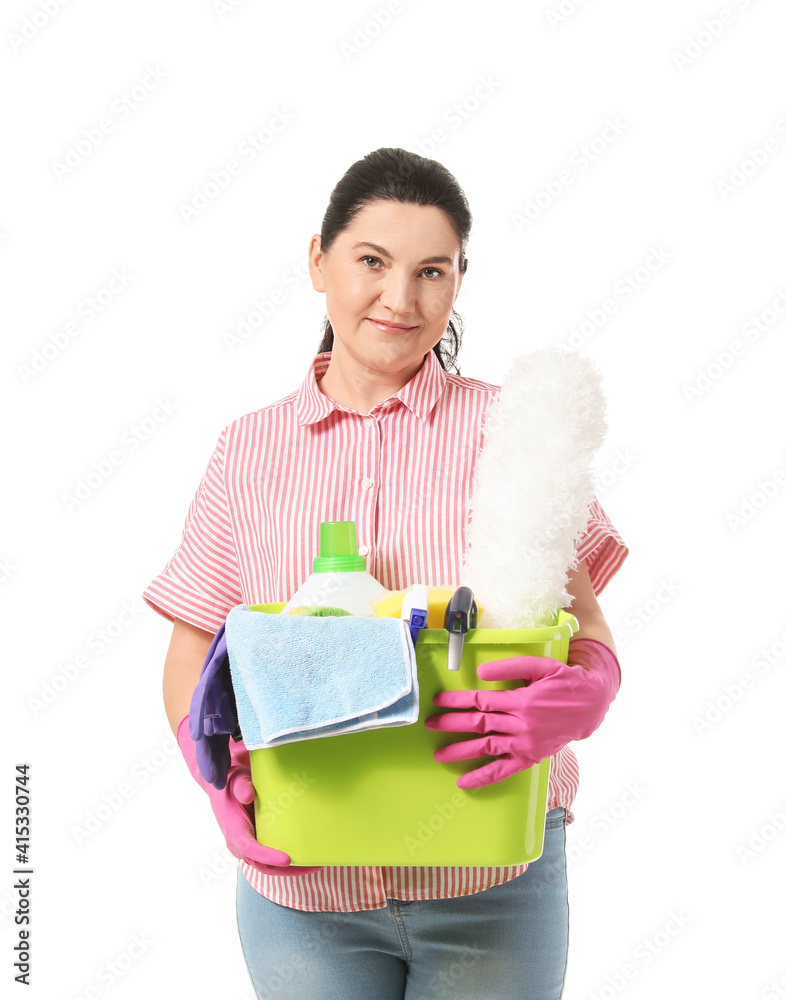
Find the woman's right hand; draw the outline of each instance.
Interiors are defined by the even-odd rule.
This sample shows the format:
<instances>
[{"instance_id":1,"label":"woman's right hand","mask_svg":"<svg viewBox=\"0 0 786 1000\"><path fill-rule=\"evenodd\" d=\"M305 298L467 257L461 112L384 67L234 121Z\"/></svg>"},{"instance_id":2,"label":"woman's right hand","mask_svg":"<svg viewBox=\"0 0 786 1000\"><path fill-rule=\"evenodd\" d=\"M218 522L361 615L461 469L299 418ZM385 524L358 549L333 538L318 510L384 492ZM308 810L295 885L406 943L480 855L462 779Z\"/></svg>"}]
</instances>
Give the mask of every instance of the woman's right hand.
<instances>
[{"instance_id":1,"label":"woman's right hand","mask_svg":"<svg viewBox=\"0 0 786 1000\"><path fill-rule=\"evenodd\" d=\"M263 874L298 876L321 870L322 867L292 866L290 856L284 852L261 844L256 839L253 807L255 792L251 777L249 753L242 741L229 740L231 761L225 788L218 790L204 779L197 764L195 744L189 732L189 718L187 714L178 725L176 738L191 773L199 785L207 792L214 814L223 833L229 851L240 860L245 861Z\"/></svg>"}]
</instances>

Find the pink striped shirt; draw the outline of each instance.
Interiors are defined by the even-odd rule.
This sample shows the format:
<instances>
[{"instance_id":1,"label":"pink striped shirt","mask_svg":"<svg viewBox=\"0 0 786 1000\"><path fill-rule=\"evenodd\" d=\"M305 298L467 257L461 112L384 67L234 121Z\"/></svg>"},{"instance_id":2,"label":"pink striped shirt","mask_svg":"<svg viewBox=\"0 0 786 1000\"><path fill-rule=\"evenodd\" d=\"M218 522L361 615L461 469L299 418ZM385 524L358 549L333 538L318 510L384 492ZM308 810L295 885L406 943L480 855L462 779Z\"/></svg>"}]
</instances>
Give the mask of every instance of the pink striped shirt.
<instances>
[{"instance_id":1,"label":"pink striped shirt","mask_svg":"<svg viewBox=\"0 0 786 1000\"><path fill-rule=\"evenodd\" d=\"M369 570L388 590L402 590L414 583L454 587L460 584L468 509L486 409L499 392L498 386L445 372L431 350L420 370L403 388L365 414L340 405L319 390L317 383L327 369L331 354L317 354L299 390L234 421L224 429L188 512L180 547L142 595L151 606L169 620L178 619L216 633L232 606L288 600L311 572L321 521L354 520L359 548ZM522 874L527 865L498 868L418 867L329 867L303 877L264 876L242 861L243 872L257 891L277 903L307 911L348 911L384 907L387 898L410 900L453 897L484 890ZM587 531L578 542L578 558L586 560L595 592L599 593L621 565L628 550L596 500L592 503ZM569 823L574 818L570 808L578 788L578 765L573 751L567 746L552 759L547 808L565 806Z\"/></svg>"}]
</instances>

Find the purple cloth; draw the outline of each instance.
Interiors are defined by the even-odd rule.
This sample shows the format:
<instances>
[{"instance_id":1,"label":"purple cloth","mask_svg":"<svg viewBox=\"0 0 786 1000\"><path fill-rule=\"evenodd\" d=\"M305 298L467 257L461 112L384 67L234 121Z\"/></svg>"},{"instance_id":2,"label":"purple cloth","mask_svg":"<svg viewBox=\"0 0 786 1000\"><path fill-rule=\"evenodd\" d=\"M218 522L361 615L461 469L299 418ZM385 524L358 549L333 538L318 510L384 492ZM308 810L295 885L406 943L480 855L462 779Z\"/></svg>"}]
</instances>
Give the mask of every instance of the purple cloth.
<instances>
[{"instance_id":1,"label":"purple cloth","mask_svg":"<svg viewBox=\"0 0 786 1000\"><path fill-rule=\"evenodd\" d=\"M230 761L229 736L238 737L237 709L232 684L225 634L225 625L222 624L212 642L203 665L200 677L192 696L189 717L189 731L196 748L196 757L199 769L205 780L219 790L225 788Z\"/></svg>"}]
</instances>

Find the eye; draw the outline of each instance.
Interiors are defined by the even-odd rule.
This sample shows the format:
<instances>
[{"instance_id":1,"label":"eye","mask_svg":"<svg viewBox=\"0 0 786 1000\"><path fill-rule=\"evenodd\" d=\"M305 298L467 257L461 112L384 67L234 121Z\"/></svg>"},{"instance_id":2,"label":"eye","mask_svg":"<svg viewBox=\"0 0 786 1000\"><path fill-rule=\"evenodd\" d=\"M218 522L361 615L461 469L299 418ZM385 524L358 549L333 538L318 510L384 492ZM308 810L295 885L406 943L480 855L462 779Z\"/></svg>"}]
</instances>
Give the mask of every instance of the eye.
<instances>
[{"instance_id":1,"label":"eye","mask_svg":"<svg viewBox=\"0 0 786 1000\"><path fill-rule=\"evenodd\" d=\"M444 273L441 269L434 267L427 267L420 273L432 272L432 276L426 280L434 280L443 275ZM371 261L381 265L380 259L371 255L366 255L360 258L361 262ZM381 268L365 265L371 270L378 270Z\"/></svg>"}]
</instances>

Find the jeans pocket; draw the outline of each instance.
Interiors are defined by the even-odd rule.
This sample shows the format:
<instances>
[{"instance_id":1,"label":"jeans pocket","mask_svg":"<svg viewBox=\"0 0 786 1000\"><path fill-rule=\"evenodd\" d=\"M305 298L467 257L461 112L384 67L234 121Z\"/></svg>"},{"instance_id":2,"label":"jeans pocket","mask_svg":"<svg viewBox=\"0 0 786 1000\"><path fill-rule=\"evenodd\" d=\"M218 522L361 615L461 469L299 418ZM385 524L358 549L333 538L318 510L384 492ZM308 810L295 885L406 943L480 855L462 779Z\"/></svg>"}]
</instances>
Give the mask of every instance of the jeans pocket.
<instances>
[{"instance_id":1,"label":"jeans pocket","mask_svg":"<svg viewBox=\"0 0 786 1000\"><path fill-rule=\"evenodd\" d=\"M551 829L566 825L566 811L565 807L556 807L548 812L546 815L545 829Z\"/></svg>"}]
</instances>

